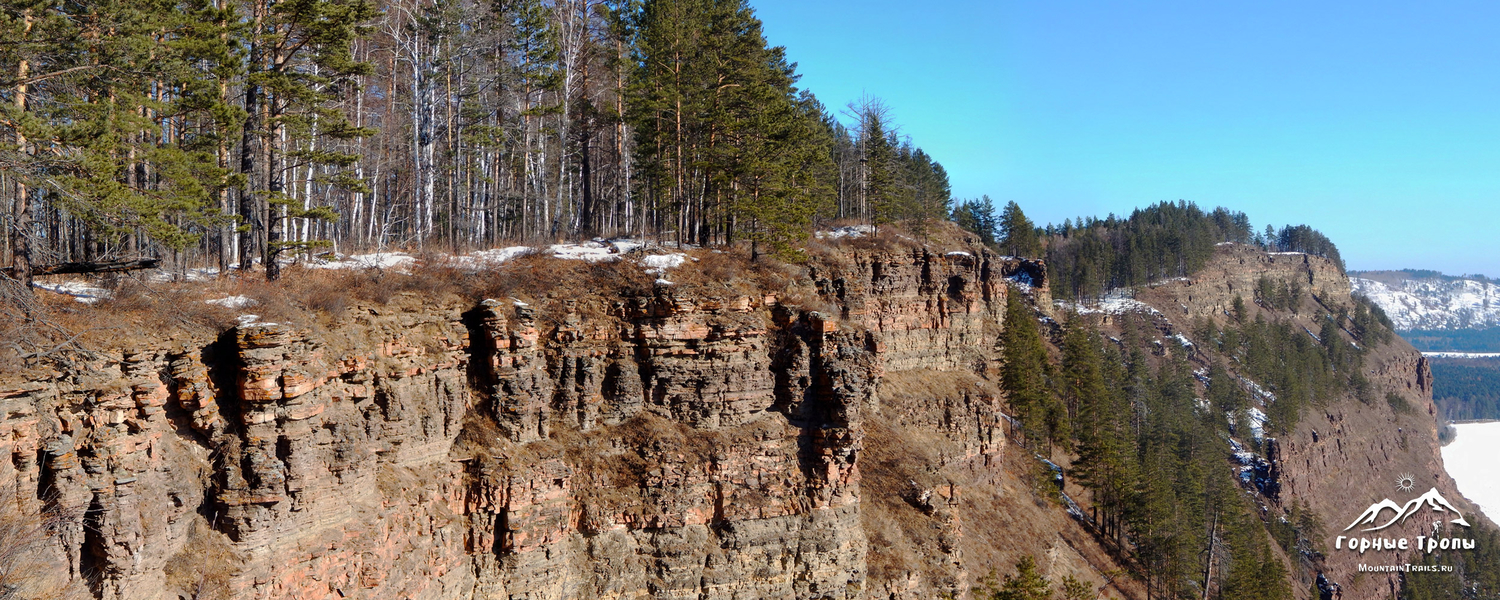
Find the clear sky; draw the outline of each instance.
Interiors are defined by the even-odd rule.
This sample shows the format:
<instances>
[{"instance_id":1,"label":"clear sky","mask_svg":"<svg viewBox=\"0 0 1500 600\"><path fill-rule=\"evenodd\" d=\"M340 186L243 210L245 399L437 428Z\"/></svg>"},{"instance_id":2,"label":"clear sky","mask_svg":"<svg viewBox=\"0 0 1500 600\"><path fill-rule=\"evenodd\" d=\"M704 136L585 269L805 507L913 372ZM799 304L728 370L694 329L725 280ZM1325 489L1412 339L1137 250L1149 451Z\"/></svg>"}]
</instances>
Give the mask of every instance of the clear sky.
<instances>
[{"instance_id":1,"label":"clear sky","mask_svg":"<svg viewBox=\"0 0 1500 600\"><path fill-rule=\"evenodd\" d=\"M947 167L957 198L987 194L998 203L1015 199L1039 224L1081 215L1128 214L1131 209L1163 200L1187 199L1207 208L1221 205L1246 212L1257 227L1306 222L1335 240L1351 269L1420 268L1500 276L1500 1L1429 2L1269 0L1260 2L1028 0L752 0L771 43L786 47L808 87L833 109L868 93L887 101L901 130Z\"/></svg>"}]
</instances>

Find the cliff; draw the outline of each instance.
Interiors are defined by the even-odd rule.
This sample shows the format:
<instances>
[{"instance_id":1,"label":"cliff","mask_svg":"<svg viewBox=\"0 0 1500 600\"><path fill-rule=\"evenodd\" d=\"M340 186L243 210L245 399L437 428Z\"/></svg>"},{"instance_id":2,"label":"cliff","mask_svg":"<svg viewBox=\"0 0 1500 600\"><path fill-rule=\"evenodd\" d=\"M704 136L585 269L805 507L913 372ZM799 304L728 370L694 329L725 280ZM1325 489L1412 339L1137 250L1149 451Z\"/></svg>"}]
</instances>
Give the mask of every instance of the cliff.
<instances>
[{"instance_id":1,"label":"cliff","mask_svg":"<svg viewBox=\"0 0 1500 600\"><path fill-rule=\"evenodd\" d=\"M106 598L891 598L965 597L982 577L1031 553L1049 577L1076 576L1107 597L1143 598L1141 585L1117 573L1132 568L1038 488L1033 454L1009 441L1002 392L993 385L1007 296L1020 293L1042 313L1053 313L1044 264L1000 257L969 243L859 242L838 243L764 281L726 280L708 251L671 285L620 283L632 261L583 268L536 258L513 294L405 293L377 302L351 302L317 326L247 321L215 336L163 330L40 377L0 384L3 439L13 460L0 463L0 481L23 513L59 515L33 585ZM1431 420L1345 399L1316 410L1270 455L1284 493L1260 499L1269 515L1302 501L1337 530L1402 472L1421 473L1451 499L1459 498L1442 470ZM1198 276L1139 291L1164 334L1188 331L1191 318L1218 318L1263 275L1306 282L1313 302L1348 302L1348 280L1320 258L1228 247ZM1379 389L1396 391L1430 414L1430 378L1420 357L1398 341L1373 353L1369 370ZM1354 554L1286 558L1304 584L1321 568L1360 598L1387 588L1388 579L1353 576Z\"/></svg>"},{"instance_id":2,"label":"cliff","mask_svg":"<svg viewBox=\"0 0 1500 600\"><path fill-rule=\"evenodd\" d=\"M1432 488L1454 503L1472 525L1494 527L1472 503L1463 498L1442 464L1432 393L1432 375L1426 359L1407 343L1393 336L1387 343L1370 345L1362 368L1370 384L1370 403L1359 401L1353 389L1304 411L1294 431L1282 436L1264 456L1275 479L1275 494L1257 493L1257 500L1270 518L1286 515L1293 506L1305 506L1321 521L1312 546L1287 558L1298 578L1299 598L1314 586L1316 573L1340 585L1348 598L1391 597L1400 589L1400 573L1359 573L1359 565L1418 563L1421 555L1411 551L1358 553L1336 548L1337 536L1407 538L1432 535L1434 518L1423 515L1376 534L1344 530L1369 506L1389 497L1399 504ZM1268 254L1247 246L1222 245L1213 261L1195 276L1139 290L1135 298L1157 310L1162 331L1190 334L1195 319L1212 319L1219 327L1229 323L1236 295L1247 308L1246 318L1281 319L1315 337L1326 315L1351 306L1349 279L1329 259L1298 253ZM1256 300L1255 287L1263 277L1277 283L1295 283L1308 292L1290 309L1275 310ZM1207 348L1193 348L1191 360L1204 369L1214 360L1226 358ZM1443 536L1472 537L1472 530L1443 526ZM1398 488L1396 482L1405 474L1414 477L1409 489ZM1357 341L1345 328L1337 332L1352 344ZM1227 359L1231 372L1237 372L1235 359Z\"/></svg>"},{"instance_id":3,"label":"cliff","mask_svg":"<svg viewBox=\"0 0 1500 600\"><path fill-rule=\"evenodd\" d=\"M61 514L59 532L35 574L38 589L68 586L99 598L926 598L945 593L965 597L977 578L1027 552L1043 552L1048 573L1071 574L1099 585L1117 565L1060 507L1039 500L1024 476L1030 453L1007 452L999 392L981 376L994 365L1005 300L1020 278L1029 296L1048 304L1044 268L966 245L939 251L907 243L833 248L816 258L779 292L715 282L614 289L542 284L535 295L477 301L454 294L400 294L383 303L353 304L317 328L247 321L209 340L167 331L42 377L0 386L9 461L0 465L0 479L27 514ZM639 269L627 261L594 269Z\"/></svg>"}]
</instances>

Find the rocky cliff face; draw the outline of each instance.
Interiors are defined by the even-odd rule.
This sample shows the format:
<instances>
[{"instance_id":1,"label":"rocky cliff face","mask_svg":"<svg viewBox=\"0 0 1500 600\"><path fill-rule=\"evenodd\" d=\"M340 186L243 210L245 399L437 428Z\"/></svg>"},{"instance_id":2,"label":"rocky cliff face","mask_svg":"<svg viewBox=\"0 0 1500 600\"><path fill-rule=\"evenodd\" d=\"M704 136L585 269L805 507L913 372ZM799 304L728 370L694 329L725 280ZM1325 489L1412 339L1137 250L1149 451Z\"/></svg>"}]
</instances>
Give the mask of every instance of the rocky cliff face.
<instances>
[{"instance_id":1,"label":"rocky cliff face","mask_svg":"<svg viewBox=\"0 0 1500 600\"><path fill-rule=\"evenodd\" d=\"M1398 574L1359 573L1359 566L1416 563L1420 557L1412 551L1358 553L1336 548L1337 536L1407 538L1432 535L1433 517L1414 518L1377 534L1344 530L1369 506L1389 497L1400 504L1435 488L1476 526L1487 519L1460 494L1443 466L1437 437L1431 373L1425 357L1396 337L1390 343L1371 348L1363 365L1375 400L1368 404L1355 400L1353 392L1306 410L1295 431L1276 441L1275 448L1265 456L1275 476L1276 496L1260 498L1269 511L1304 505L1322 520L1321 553L1289 557L1291 564L1302 566L1298 591L1312 589L1316 572L1339 584L1348 598L1391 597L1400 587ZM1351 305L1349 281L1332 262L1315 256L1288 253L1266 254L1244 246L1225 246L1205 269L1190 279L1170 282L1140 292L1136 297L1157 309L1163 331L1190 332L1194 319L1212 318L1223 326L1237 294L1253 314L1292 321L1312 335L1320 329L1322 313ZM1298 282L1309 293L1299 311L1275 313L1255 302L1254 287L1262 276L1278 282ZM1415 479L1410 490L1397 489L1396 482L1405 474ZM1193 358L1205 367L1215 357L1196 351ZM1468 536L1469 531L1443 526L1444 535ZM1413 410L1402 410L1385 399L1393 394Z\"/></svg>"},{"instance_id":2,"label":"rocky cliff face","mask_svg":"<svg viewBox=\"0 0 1500 600\"><path fill-rule=\"evenodd\" d=\"M1129 579L1106 580L1123 566L1062 508L1035 495L1031 452L1008 444L1001 392L991 385L1007 296L1019 292L1045 311L1051 307L1043 265L998 257L979 248L845 247L814 260L786 295L721 286L658 286L646 294L605 290L469 302L404 295L384 304L353 306L321 334L281 324L246 323L208 341L162 333L156 340L44 378L0 385L0 438L12 459L0 462L0 482L25 512L61 515L36 585L105 598L578 598L817 599L966 597L978 578L1034 553L1048 576L1074 575L1112 597L1145 597ZM1424 475L1455 499L1437 454L1431 421L1344 401L1307 418L1272 458L1285 493L1267 506L1306 502L1332 527L1402 470ZM1323 303L1348 298L1347 281L1325 260L1227 247L1204 274L1140 292L1167 332L1186 331L1191 318L1220 315L1263 276L1296 279ZM1394 346L1375 355L1371 378L1430 411L1430 378L1418 354ZM1325 568L1358 597L1386 589L1388 581L1353 577L1351 555L1333 553Z\"/></svg>"},{"instance_id":3,"label":"rocky cliff face","mask_svg":"<svg viewBox=\"0 0 1500 600\"><path fill-rule=\"evenodd\" d=\"M240 325L214 340L164 339L47 378L0 387L10 461L0 463L0 480L32 514L47 509L64 516L42 586L72 586L100 598L925 598L941 592L964 596L998 550L977 548L962 523L1012 519L993 484L965 499L960 482L1007 482L999 393L974 374L992 366L1010 277L1026 279L1028 293L1047 301L1043 268L971 248L947 253L905 248L846 252L814 263L803 283L817 307L785 305L776 295L713 293L662 285L649 295L622 297L605 290L578 296L447 304L413 296L347 310L329 337L270 322ZM1007 498L1047 517L1028 520L1069 535L1082 550L1055 551L1048 568L1097 574L1116 567L1059 509ZM919 440L922 456L875 467L878 502L862 491L864 456ZM911 386L944 381L935 392L898 388L894 406L882 401L882 381L894 375Z\"/></svg>"}]
</instances>

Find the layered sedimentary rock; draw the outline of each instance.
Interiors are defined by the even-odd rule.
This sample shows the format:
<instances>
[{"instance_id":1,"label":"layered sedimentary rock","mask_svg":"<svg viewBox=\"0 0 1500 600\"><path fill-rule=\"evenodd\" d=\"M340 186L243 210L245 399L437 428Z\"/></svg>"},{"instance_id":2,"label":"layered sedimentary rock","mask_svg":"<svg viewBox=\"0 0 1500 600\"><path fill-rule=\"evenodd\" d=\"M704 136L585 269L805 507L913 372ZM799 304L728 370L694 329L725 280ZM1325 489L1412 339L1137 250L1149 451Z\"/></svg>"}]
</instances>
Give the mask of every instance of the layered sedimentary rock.
<instances>
[{"instance_id":1,"label":"layered sedimentary rock","mask_svg":"<svg viewBox=\"0 0 1500 600\"><path fill-rule=\"evenodd\" d=\"M0 477L37 511L43 502L72 516L54 546L52 584L71 582L100 598L219 597L254 598L819 598L924 597L938 584L871 580L859 469L887 371L982 372L994 361L1009 276L1045 299L1042 267L976 250L948 253L903 249L851 254L822 264L807 283L833 311L783 305L773 294L710 295L663 286L644 296L557 297L442 306L413 297L348 310L336 326L338 341L277 323L242 324L213 340L175 341L99 359L85 369L0 391L12 460L0 466ZM962 410L962 423L926 423L931 406L901 409L963 449L959 460L982 460L1004 448L996 393ZM956 492L951 486L926 495L912 514L944 514L952 534L959 534ZM961 567L943 589L965 594L968 584ZM956 542L935 552L956 561Z\"/></svg>"},{"instance_id":2,"label":"layered sedimentary rock","mask_svg":"<svg viewBox=\"0 0 1500 600\"><path fill-rule=\"evenodd\" d=\"M1262 489L1264 504L1283 510L1302 505L1317 515L1323 525L1315 546L1288 557L1302 589L1312 589L1320 572L1324 581L1336 583L1347 597L1389 597L1400 589L1399 574L1361 574L1358 565L1418 562L1420 557L1411 552L1362 554L1337 548L1338 536L1383 535L1391 539L1432 534L1433 518L1411 518L1378 534L1346 529L1368 506L1389 498L1401 504L1433 488L1457 507L1472 524L1486 520L1459 492L1442 463L1437 437L1431 372L1426 359L1409 345L1397 339L1385 344L1373 344L1364 358L1363 372L1370 385L1366 403L1359 401L1352 389L1322 405L1305 408L1295 430L1267 445L1264 467L1269 493ZM1312 336L1321 326L1324 314L1352 306L1348 281L1336 264L1326 258L1298 253L1263 253L1248 246L1223 246L1207 267L1190 279L1165 282L1136 294L1155 308L1163 331L1190 332L1195 319L1214 318L1225 323L1237 295L1254 315L1270 309L1257 305L1255 288L1261 280L1299 284L1308 295L1300 311L1266 312L1266 318L1286 319ZM1411 491L1397 488L1394 483L1405 474L1415 478ZM1193 352L1193 358L1205 367L1214 355ZM1445 535L1467 536L1470 531L1447 528Z\"/></svg>"},{"instance_id":3,"label":"layered sedimentary rock","mask_svg":"<svg viewBox=\"0 0 1500 600\"><path fill-rule=\"evenodd\" d=\"M0 439L12 458L0 463L0 479L25 513L59 515L39 585L75 588L99 598L574 598L817 599L966 597L979 577L1033 553L1049 576L1074 575L1114 597L1144 597L1128 579L1103 582L1122 565L1061 507L1037 501L1029 483L1032 453L1007 443L1002 393L992 384L1008 294L1021 294L1043 314L1052 310L1044 265L983 251L901 247L843 251L813 261L787 295L730 286L667 286L625 295L616 290L465 302L398 296L387 304L352 307L320 332L267 322L240 325L211 340L161 339L39 380L0 385ZM1334 498L1372 489L1339 486L1329 475L1354 464L1417 470L1433 467L1430 420L1408 441L1376 435L1417 420L1345 403L1308 417L1272 458L1283 503L1306 501L1334 521ZM1165 333L1187 329L1186 317L1220 314L1264 277L1300 281L1319 299L1347 298L1347 283L1316 258L1226 248L1204 274L1143 292ZM1419 358L1392 346L1371 359L1371 380L1430 411L1430 378ZM1328 562L1343 582L1342 557Z\"/></svg>"}]
</instances>

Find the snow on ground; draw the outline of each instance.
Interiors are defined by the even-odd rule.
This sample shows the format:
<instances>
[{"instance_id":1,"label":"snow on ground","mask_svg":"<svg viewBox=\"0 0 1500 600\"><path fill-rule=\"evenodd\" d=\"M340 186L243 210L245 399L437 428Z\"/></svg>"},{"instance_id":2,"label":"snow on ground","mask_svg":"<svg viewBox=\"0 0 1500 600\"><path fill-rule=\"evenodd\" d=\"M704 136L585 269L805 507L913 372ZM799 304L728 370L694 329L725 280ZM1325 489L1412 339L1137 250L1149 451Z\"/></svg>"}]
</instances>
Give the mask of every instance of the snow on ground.
<instances>
[{"instance_id":1,"label":"snow on ground","mask_svg":"<svg viewBox=\"0 0 1500 600\"><path fill-rule=\"evenodd\" d=\"M178 281L181 274L181 280L191 282L210 280L216 278L219 272L218 268L194 268L187 269L182 273L168 269L156 269L151 271L145 276L148 281L155 282L169 282Z\"/></svg>"},{"instance_id":2,"label":"snow on ground","mask_svg":"<svg viewBox=\"0 0 1500 600\"><path fill-rule=\"evenodd\" d=\"M1242 377L1241 380L1264 404L1268 405L1275 402L1277 398L1274 394L1266 390L1255 382L1247 378Z\"/></svg>"},{"instance_id":3,"label":"snow on ground","mask_svg":"<svg viewBox=\"0 0 1500 600\"><path fill-rule=\"evenodd\" d=\"M1422 352L1423 356L1435 358L1500 358L1500 353L1481 353L1459 352L1446 352L1438 351L1436 352Z\"/></svg>"},{"instance_id":4,"label":"snow on ground","mask_svg":"<svg viewBox=\"0 0 1500 600\"><path fill-rule=\"evenodd\" d=\"M577 244L556 244L549 246L547 252L552 254L554 258L573 260L583 260L589 262L601 262L618 260L619 256L617 251L611 246L604 243L591 241Z\"/></svg>"},{"instance_id":5,"label":"snow on ground","mask_svg":"<svg viewBox=\"0 0 1500 600\"><path fill-rule=\"evenodd\" d=\"M1159 311L1147 304L1136 300L1131 296L1129 289L1119 289L1108 293L1096 303L1057 301L1053 303L1058 307L1074 311L1080 314L1120 314L1141 312L1151 314L1161 315Z\"/></svg>"},{"instance_id":6,"label":"snow on ground","mask_svg":"<svg viewBox=\"0 0 1500 600\"><path fill-rule=\"evenodd\" d=\"M688 259L687 255L680 253L670 253L672 254L646 256L640 260L641 264L645 267L648 274L658 275L662 275L669 269L678 267L685 263Z\"/></svg>"},{"instance_id":7,"label":"snow on ground","mask_svg":"<svg viewBox=\"0 0 1500 600\"><path fill-rule=\"evenodd\" d=\"M946 253L945 256L959 256L970 257L974 256L971 253L963 251L952 251Z\"/></svg>"},{"instance_id":8,"label":"snow on ground","mask_svg":"<svg viewBox=\"0 0 1500 600\"><path fill-rule=\"evenodd\" d=\"M592 241L577 243L554 244L541 249L528 246L514 246L475 251L464 255L448 256L439 259L454 267L475 270L493 267L529 254L544 253L558 259L594 262L610 262L619 260L625 255L644 248L657 246L639 240L625 239L606 240L597 239ZM309 268L334 269L397 269L414 264L418 260L409 254L398 252L343 256L340 260L325 262L309 262ZM661 258L649 256L642 263L655 274L680 265L686 256L680 253L673 253L665 256L683 258L667 259L667 265L646 264L654 259L660 262ZM675 247L675 244L663 244L663 247Z\"/></svg>"},{"instance_id":9,"label":"snow on ground","mask_svg":"<svg viewBox=\"0 0 1500 600\"><path fill-rule=\"evenodd\" d=\"M1153 288L1165 285L1176 283L1191 282L1191 278L1185 277L1174 277L1176 278L1171 278L1154 281L1149 283L1148 286Z\"/></svg>"},{"instance_id":10,"label":"snow on ground","mask_svg":"<svg viewBox=\"0 0 1500 600\"><path fill-rule=\"evenodd\" d=\"M332 269L391 269L409 265L415 262L415 258L405 253L397 252L387 252L346 256L341 260L323 263L309 263L309 268Z\"/></svg>"},{"instance_id":11,"label":"snow on ground","mask_svg":"<svg viewBox=\"0 0 1500 600\"><path fill-rule=\"evenodd\" d=\"M1034 280L1030 274L1024 271L1020 271L1014 275L1007 278L1020 286L1025 291L1030 291L1033 286L1034 288Z\"/></svg>"},{"instance_id":12,"label":"snow on ground","mask_svg":"<svg viewBox=\"0 0 1500 600\"><path fill-rule=\"evenodd\" d=\"M237 317L238 326L242 328L249 327L268 327L278 325L277 323L259 321L260 316L253 314L244 314Z\"/></svg>"},{"instance_id":13,"label":"snow on ground","mask_svg":"<svg viewBox=\"0 0 1500 600\"><path fill-rule=\"evenodd\" d=\"M1500 454L1500 422L1456 424L1457 435L1453 442L1440 450L1447 471L1455 480L1460 492L1480 507L1483 512L1493 520L1500 520L1500 463L1493 458Z\"/></svg>"},{"instance_id":14,"label":"snow on ground","mask_svg":"<svg viewBox=\"0 0 1500 600\"><path fill-rule=\"evenodd\" d=\"M257 304L255 300L242 295L237 295L216 299L206 300L205 304L215 305L230 309L238 309Z\"/></svg>"},{"instance_id":15,"label":"snow on ground","mask_svg":"<svg viewBox=\"0 0 1500 600\"><path fill-rule=\"evenodd\" d=\"M1189 340L1181 333L1177 333L1170 337L1175 340L1182 346L1186 348L1194 347L1194 344Z\"/></svg>"},{"instance_id":16,"label":"snow on ground","mask_svg":"<svg viewBox=\"0 0 1500 600\"><path fill-rule=\"evenodd\" d=\"M1247 423L1251 430L1252 436L1255 440L1260 440L1264 438L1264 432L1265 424L1268 419L1267 415L1257 408L1253 407L1246 410Z\"/></svg>"},{"instance_id":17,"label":"snow on ground","mask_svg":"<svg viewBox=\"0 0 1500 600\"><path fill-rule=\"evenodd\" d=\"M814 234L817 239L839 239L847 237L854 239L860 238L875 233L875 226L867 225L856 225L858 226L841 227L826 231L819 231Z\"/></svg>"},{"instance_id":18,"label":"snow on ground","mask_svg":"<svg viewBox=\"0 0 1500 600\"><path fill-rule=\"evenodd\" d=\"M1366 296L1384 310L1398 329L1450 329L1500 327L1500 285L1468 279L1418 279L1404 280L1398 287L1374 280L1355 277L1350 279L1352 291Z\"/></svg>"},{"instance_id":19,"label":"snow on ground","mask_svg":"<svg viewBox=\"0 0 1500 600\"><path fill-rule=\"evenodd\" d=\"M453 261L460 266L469 267L481 267L500 264L521 256L533 253L534 249L527 246L513 246L508 247L476 251L464 256L453 257Z\"/></svg>"},{"instance_id":20,"label":"snow on ground","mask_svg":"<svg viewBox=\"0 0 1500 600\"><path fill-rule=\"evenodd\" d=\"M50 282L33 282L32 287L74 297L79 303L92 304L111 296L108 290L92 286L87 281L76 281Z\"/></svg>"}]
</instances>

